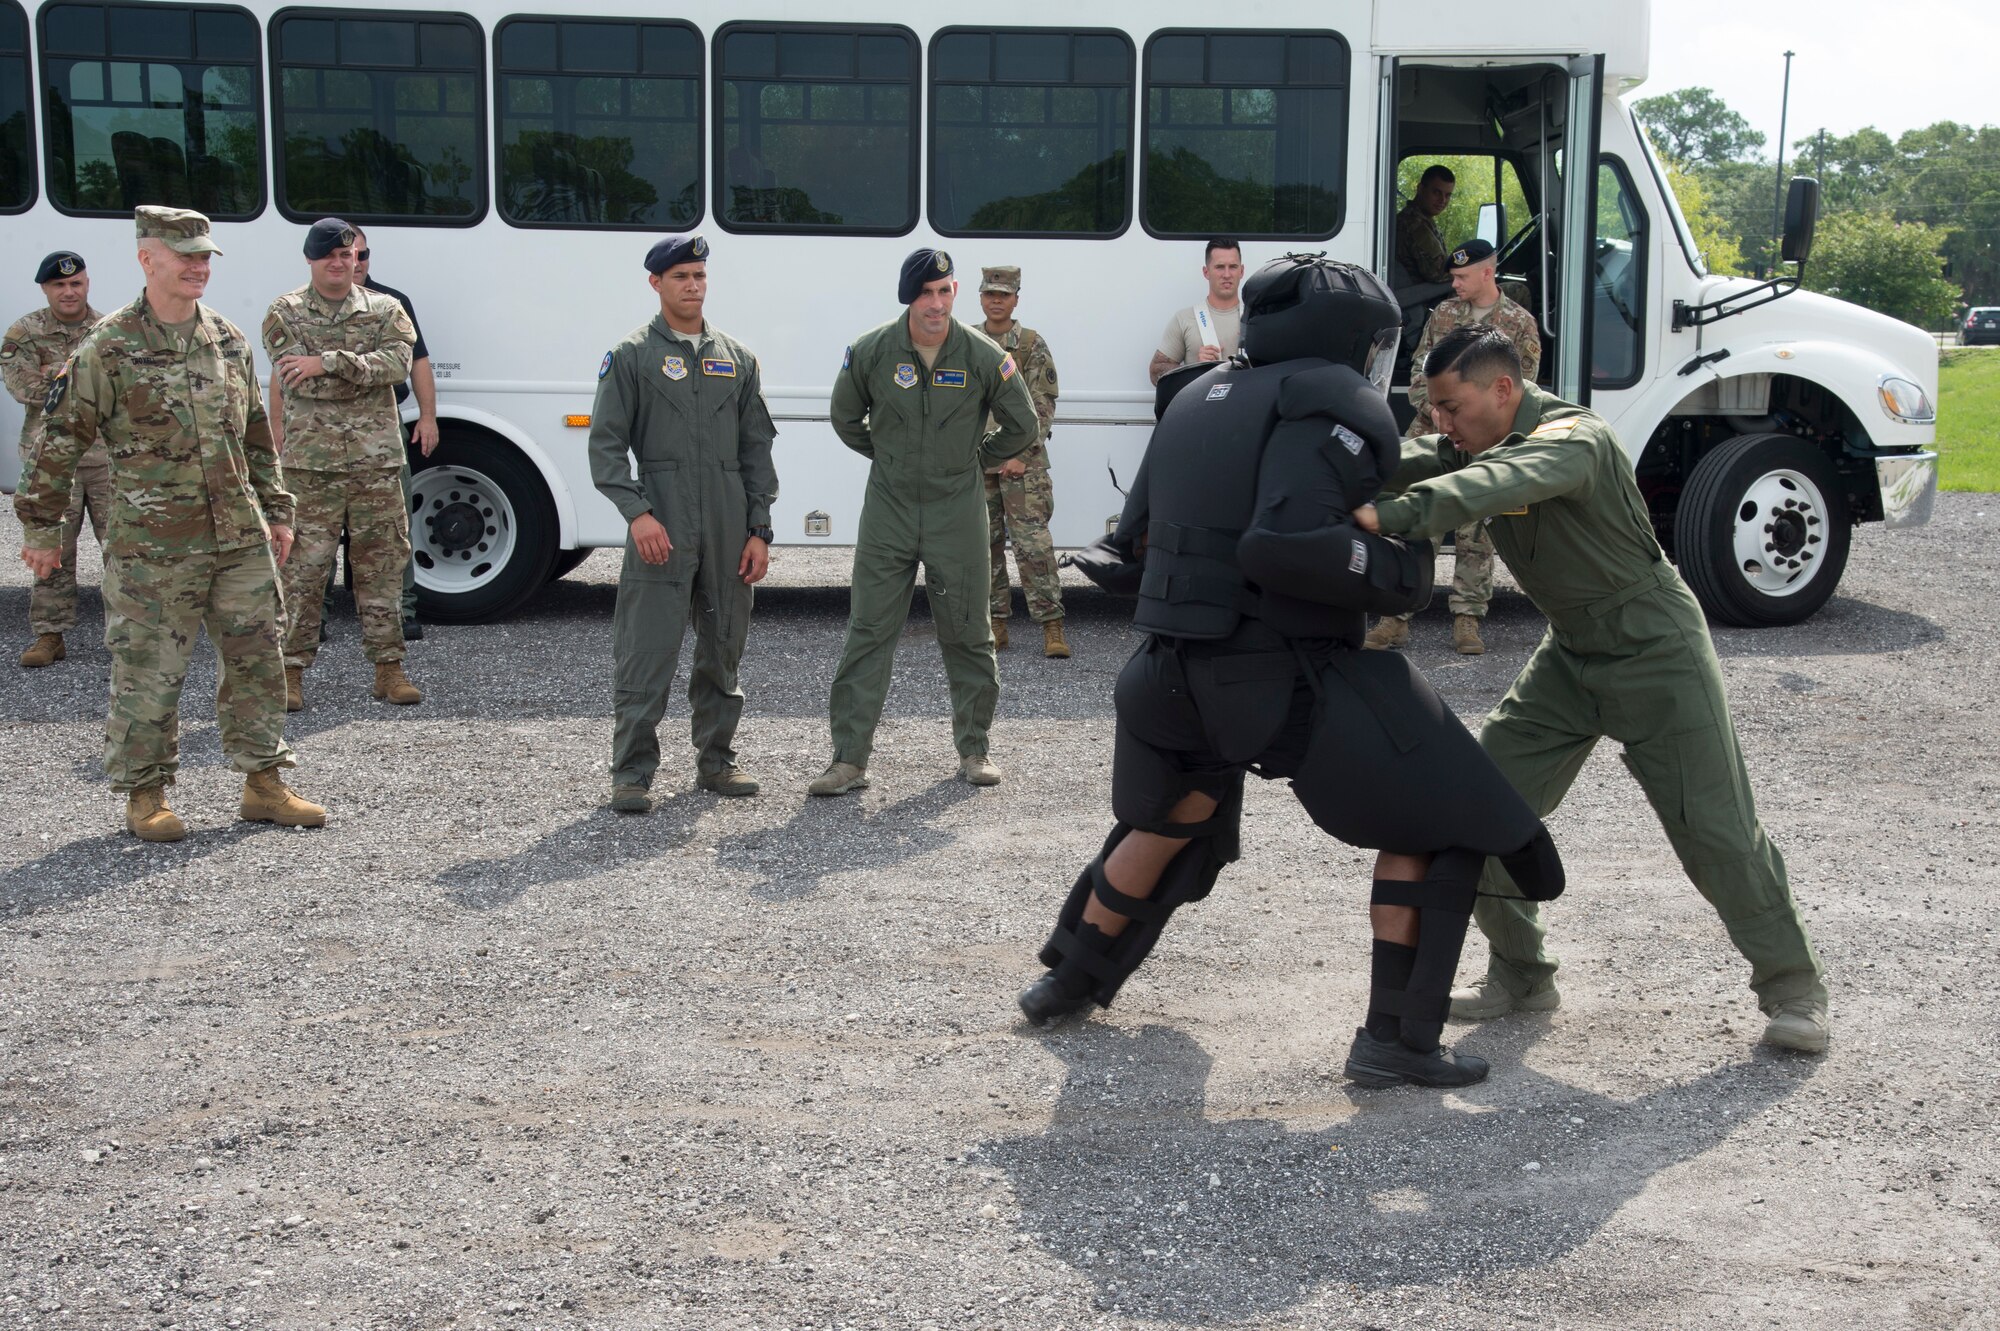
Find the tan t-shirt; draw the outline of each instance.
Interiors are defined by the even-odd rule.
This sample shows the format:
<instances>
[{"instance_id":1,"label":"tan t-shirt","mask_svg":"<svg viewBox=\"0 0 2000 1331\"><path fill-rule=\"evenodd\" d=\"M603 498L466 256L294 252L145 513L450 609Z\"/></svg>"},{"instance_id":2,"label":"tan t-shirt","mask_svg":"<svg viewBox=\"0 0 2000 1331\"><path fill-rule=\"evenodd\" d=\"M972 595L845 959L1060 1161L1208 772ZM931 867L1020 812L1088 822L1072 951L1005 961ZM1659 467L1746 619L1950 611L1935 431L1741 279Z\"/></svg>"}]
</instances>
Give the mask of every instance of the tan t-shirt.
<instances>
[{"instance_id":1,"label":"tan t-shirt","mask_svg":"<svg viewBox=\"0 0 2000 1331\"><path fill-rule=\"evenodd\" d=\"M1201 305L1188 307L1175 312L1164 329L1157 353L1184 365L1197 363L1201 349L1209 339L1204 337L1199 317L1206 313L1210 328L1225 360L1237 351L1240 339L1241 305L1229 310L1216 310L1204 301Z\"/></svg>"}]
</instances>

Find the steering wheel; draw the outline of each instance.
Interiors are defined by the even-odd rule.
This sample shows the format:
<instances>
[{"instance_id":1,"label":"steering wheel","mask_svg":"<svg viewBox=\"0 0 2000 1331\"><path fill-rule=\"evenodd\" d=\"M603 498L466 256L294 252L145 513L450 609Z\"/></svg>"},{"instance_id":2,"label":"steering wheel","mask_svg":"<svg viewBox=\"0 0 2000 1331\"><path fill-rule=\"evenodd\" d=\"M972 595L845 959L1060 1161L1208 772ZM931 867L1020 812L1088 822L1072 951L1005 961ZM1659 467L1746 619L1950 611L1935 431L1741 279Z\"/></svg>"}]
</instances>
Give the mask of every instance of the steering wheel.
<instances>
[{"instance_id":1,"label":"steering wheel","mask_svg":"<svg viewBox=\"0 0 2000 1331\"><path fill-rule=\"evenodd\" d=\"M1528 220L1520 229L1501 246L1496 256L1496 272L1505 272L1514 258L1525 249L1538 233L1543 219L1539 213Z\"/></svg>"}]
</instances>

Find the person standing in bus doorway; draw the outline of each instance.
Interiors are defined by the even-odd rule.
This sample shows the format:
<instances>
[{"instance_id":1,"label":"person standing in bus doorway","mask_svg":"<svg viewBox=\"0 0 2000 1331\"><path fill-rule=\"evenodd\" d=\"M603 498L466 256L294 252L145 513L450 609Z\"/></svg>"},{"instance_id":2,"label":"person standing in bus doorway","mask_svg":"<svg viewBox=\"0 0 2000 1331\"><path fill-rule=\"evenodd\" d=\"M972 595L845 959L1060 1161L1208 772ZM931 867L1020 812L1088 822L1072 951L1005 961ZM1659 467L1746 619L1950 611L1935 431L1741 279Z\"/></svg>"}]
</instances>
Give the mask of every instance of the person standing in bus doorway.
<instances>
[{"instance_id":1,"label":"person standing in bus doorway","mask_svg":"<svg viewBox=\"0 0 2000 1331\"><path fill-rule=\"evenodd\" d=\"M303 710L303 674L316 660L327 578L344 524L351 532L350 555L365 655L375 668L373 697L401 706L419 703L423 696L405 674L400 591L402 572L409 559L409 515L397 477L406 455L392 386L408 378L416 333L400 301L355 286L356 230L331 217L309 227L303 249L311 271L309 283L273 301L263 324L263 341L273 363L274 396L281 396L284 461L298 495L298 550L285 569L287 708Z\"/></svg>"},{"instance_id":2,"label":"person standing in bus doorway","mask_svg":"<svg viewBox=\"0 0 2000 1331\"><path fill-rule=\"evenodd\" d=\"M851 611L844 648L829 695L833 762L808 788L812 795L835 796L866 786L873 738L888 693L897 639L907 618L920 563L947 677L961 777L973 785L996 785L1003 777L988 755L988 733L999 694L999 678L987 606L991 573L982 471L1028 450L1038 434L1034 407L1014 358L985 335L950 317L957 289L952 258L945 252L923 247L906 257L899 276L898 299L906 313L859 336L847 350L832 393L831 422L840 439L871 462L852 569Z\"/></svg>"},{"instance_id":3,"label":"person standing in bus doorway","mask_svg":"<svg viewBox=\"0 0 2000 1331\"><path fill-rule=\"evenodd\" d=\"M600 363L588 445L593 482L630 524L614 613L614 718L611 809L644 814L654 807L650 789L661 758L658 735L691 614L695 625L695 656L688 687L699 787L722 797L756 796L761 783L739 765L733 742L745 702L737 671L745 646L756 584L767 575L778 479L771 456L776 430L762 396L759 362L748 348L705 322L708 244L701 236L676 236L652 245L644 260L660 313L617 344Z\"/></svg>"},{"instance_id":4,"label":"person standing in bus doorway","mask_svg":"<svg viewBox=\"0 0 2000 1331\"><path fill-rule=\"evenodd\" d=\"M1515 347L1527 383L1538 377L1541 357L1541 335L1533 314L1499 292L1494 245L1476 238L1455 249L1448 258L1455 296L1434 309L1412 357L1409 398L1416 412L1403 438L1413 439L1438 433L1431 415L1423 362L1438 341L1456 328L1483 324L1501 330ZM1453 616L1454 649L1461 655L1481 655L1486 650L1478 625L1486 615L1492 598L1494 547L1485 520L1459 527L1454 536L1454 566L1449 608ZM1370 649L1400 648L1409 645L1411 614L1384 617L1364 640Z\"/></svg>"},{"instance_id":5,"label":"person standing in bus doorway","mask_svg":"<svg viewBox=\"0 0 2000 1331\"><path fill-rule=\"evenodd\" d=\"M1490 516L1495 543L1523 590L1551 620L1547 635L1480 731L1479 745L1542 818L1557 809L1600 737L1622 742L1624 763L1645 791L1688 878L1715 910L1737 951L1751 963L1750 985L1768 1019L1762 1042L1817 1054L1828 1044L1827 988L1789 884L1783 859L1760 824L1707 623L1692 593L1664 557L1624 447L1602 417L1543 393L1526 379L1510 338L1490 325L1459 328L1439 340L1425 361L1432 418L1441 435L1405 442L1392 487L1402 492L1356 511L1356 524L1372 533L1428 538ZM1517 1010L1552 1011L1560 1002L1536 906L1520 898L1504 870L1488 862L1474 914L1491 947L1485 979L1451 995L1452 1017L1479 1021Z\"/></svg>"},{"instance_id":6,"label":"person standing in bus doorway","mask_svg":"<svg viewBox=\"0 0 2000 1331\"><path fill-rule=\"evenodd\" d=\"M1059 390L1056 369L1046 339L1012 318L1020 296L1021 270L1017 267L983 267L979 302L986 317L982 331L1013 357L1033 404L1037 422L1037 438L1027 451L984 473L992 567L992 621L996 649L1008 646L1007 621L1011 613L1011 595L1005 551L1011 539L1031 619L1042 626L1045 657L1067 660L1072 653L1064 637L1059 571L1048 525L1054 507L1047 449ZM988 429L997 423L989 416Z\"/></svg>"},{"instance_id":7,"label":"person standing in bus doorway","mask_svg":"<svg viewBox=\"0 0 2000 1331\"><path fill-rule=\"evenodd\" d=\"M105 548L104 591L111 676L104 763L114 789L127 795L126 828L145 842L179 841L187 830L165 797L178 769L179 700L196 634L205 627L219 657L218 722L224 756L246 779L239 818L291 826L323 826L327 811L289 791L277 772L295 761L282 736L285 713L278 571L292 547L294 506L270 435L247 337L232 323L201 303L217 248L206 217L194 211L142 205L134 213L145 286L138 300L101 320L58 372L42 403L46 421L35 462L14 501L24 532L23 559L39 578L62 562L61 531L78 462L101 438L110 458L112 501Z\"/></svg>"},{"instance_id":8,"label":"person standing in bus doorway","mask_svg":"<svg viewBox=\"0 0 2000 1331\"><path fill-rule=\"evenodd\" d=\"M1150 380L1157 385L1162 376L1186 365L1224 361L1235 355L1240 341L1241 306L1239 288L1245 271L1239 241L1217 236L1206 241L1202 274L1209 290L1203 303L1176 311L1169 320L1149 367Z\"/></svg>"},{"instance_id":9,"label":"person standing in bus doorway","mask_svg":"<svg viewBox=\"0 0 2000 1331\"><path fill-rule=\"evenodd\" d=\"M0 377L11 396L25 407L20 447L23 477L32 469L40 443L43 402L59 371L102 315L88 304L89 278L83 257L71 251L56 251L43 259L34 275L47 303L11 324L0 343ZM30 595L30 627L36 638L18 659L22 667L39 669L66 658L64 635L75 627L78 615L77 544L86 512L100 547L104 543L110 501L109 464L104 442L99 438L78 462L61 528L59 565L45 577L37 577Z\"/></svg>"},{"instance_id":10,"label":"person standing in bus doorway","mask_svg":"<svg viewBox=\"0 0 2000 1331\"><path fill-rule=\"evenodd\" d=\"M1413 282L1444 283L1450 280L1447 248L1438 220L1448 207L1455 192L1455 174L1442 164L1433 164L1423 172L1413 198L1398 214L1396 220L1396 257Z\"/></svg>"}]
</instances>

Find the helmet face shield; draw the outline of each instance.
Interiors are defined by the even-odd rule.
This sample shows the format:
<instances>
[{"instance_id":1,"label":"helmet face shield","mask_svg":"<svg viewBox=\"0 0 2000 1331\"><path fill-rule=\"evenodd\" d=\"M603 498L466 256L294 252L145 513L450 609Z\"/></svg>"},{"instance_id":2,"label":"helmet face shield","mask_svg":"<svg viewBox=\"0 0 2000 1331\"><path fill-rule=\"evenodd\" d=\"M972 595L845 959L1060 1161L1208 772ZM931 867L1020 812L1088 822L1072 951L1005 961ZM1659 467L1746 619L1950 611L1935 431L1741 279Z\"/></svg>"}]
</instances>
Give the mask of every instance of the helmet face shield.
<instances>
[{"instance_id":1,"label":"helmet face shield","mask_svg":"<svg viewBox=\"0 0 2000 1331\"><path fill-rule=\"evenodd\" d=\"M1373 344L1365 372L1366 376L1378 391L1386 398L1388 394L1400 344L1401 324L1382 330Z\"/></svg>"}]
</instances>

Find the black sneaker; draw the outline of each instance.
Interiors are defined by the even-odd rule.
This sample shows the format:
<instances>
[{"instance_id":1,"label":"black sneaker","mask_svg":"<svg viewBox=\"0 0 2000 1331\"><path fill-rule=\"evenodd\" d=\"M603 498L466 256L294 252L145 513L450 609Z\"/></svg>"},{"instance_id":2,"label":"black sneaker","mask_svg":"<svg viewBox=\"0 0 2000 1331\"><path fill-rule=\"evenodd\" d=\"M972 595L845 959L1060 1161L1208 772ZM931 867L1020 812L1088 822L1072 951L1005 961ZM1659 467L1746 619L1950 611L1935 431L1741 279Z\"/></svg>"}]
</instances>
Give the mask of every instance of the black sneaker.
<instances>
[{"instance_id":1,"label":"black sneaker","mask_svg":"<svg viewBox=\"0 0 2000 1331\"><path fill-rule=\"evenodd\" d=\"M1089 1008L1091 1001L1086 993L1074 993L1054 972L1050 972L1020 994L1018 1002L1023 1013L1030 1023L1038 1026Z\"/></svg>"},{"instance_id":2,"label":"black sneaker","mask_svg":"<svg viewBox=\"0 0 2000 1331\"><path fill-rule=\"evenodd\" d=\"M1344 1075L1361 1085L1376 1088L1403 1085L1443 1088L1463 1087L1483 1081L1489 1073L1489 1063L1475 1056L1454 1052L1441 1045L1431 1052L1419 1052L1396 1040L1379 1040L1364 1028L1359 1028L1345 1064Z\"/></svg>"},{"instance_id":3,"label":"black sneaker","mask_svg":"<svg viewBox=\"0 0 2000 1331\"><path fill-rule=\"evenodd\" d=\"M424 639L424 629L421 623L413 617L404 618L402 628L403 636L406 641L417 641Z\"/></svg>"}]
</instances>

